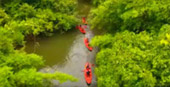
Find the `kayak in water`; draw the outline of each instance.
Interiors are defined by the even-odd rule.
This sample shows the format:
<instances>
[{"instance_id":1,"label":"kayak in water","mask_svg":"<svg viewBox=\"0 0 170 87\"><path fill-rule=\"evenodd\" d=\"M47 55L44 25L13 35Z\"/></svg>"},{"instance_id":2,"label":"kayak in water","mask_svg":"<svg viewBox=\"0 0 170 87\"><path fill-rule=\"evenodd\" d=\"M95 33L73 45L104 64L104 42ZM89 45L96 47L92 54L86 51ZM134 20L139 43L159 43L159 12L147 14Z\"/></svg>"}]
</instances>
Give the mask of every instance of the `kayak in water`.
<instances>
[{"instance_id":1,"label":"kayak in water","mask_svg":"<svg viewBox=\"0 0 170 87\"><path fill-rule=\"evenodd\" d=\"M93 48L89 46L89 42L88 38L84 38L84 42L86 47L87 47L90 52L91 50L92 52Z\"/></svg>"},{"instance_id":2,"label":"kayak in water","mask_svg":"<svg viewBox=\"0 0 170 87\"><path fill-rule=\"evenodd\" d=\"M88 24L85 17L82 17L82 23L84 24Z\"/></svg>"},{"instance_id":3,"label":"kayak in water","mask_svg":"<svg viewBox=\"0 0 170 87\"><path fill-rule=\"evenodd\" d=\"M79 29L81 33L85 34L86 33L85 29L81 27L81 25L77 26L76 25L76 29Z\"/></svg>"},{"instance_id":4,"label":"kayak in water","mask_svg":"<svg viewBox=\"0 0 170 87\"><path fill-rule=\"evenodd\" d=\"M88 86L90 86L92 82L92 72L90 63L87 62L85 65L84 74L85 79Z\"/></svg>"}]
</instances>

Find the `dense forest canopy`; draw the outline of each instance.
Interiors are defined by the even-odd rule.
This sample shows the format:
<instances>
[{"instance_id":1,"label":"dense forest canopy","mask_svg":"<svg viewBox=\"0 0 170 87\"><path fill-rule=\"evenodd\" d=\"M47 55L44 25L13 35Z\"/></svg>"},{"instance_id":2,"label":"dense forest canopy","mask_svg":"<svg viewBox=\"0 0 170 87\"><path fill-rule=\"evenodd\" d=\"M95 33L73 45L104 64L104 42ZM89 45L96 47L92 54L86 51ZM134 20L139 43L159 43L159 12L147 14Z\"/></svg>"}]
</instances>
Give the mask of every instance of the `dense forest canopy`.
<instances>
[{"instance_id":1,"label":"dense forest canopy","mask_svg":"<svg viewBox=\"0 0 170 87\"><path fill-rule=\"evenodd\" d=\"M20 50L15 50L16 46L25 44L25 38L30 35L36 36L42 34L47 36L51 33L55 31L68 31L68 30L73 28L77 22L77 20L75 16L74 15L77 4L76 0L0 0L0 74L0 86L3 87L49 87L50 84L48 84L50 79L58 80L62 83L68 80L72 81L76 81L77 79L72 76L58 72L52 73L44 73L38 72L38 69L44 65L44 61L41 56L34 54L26 54L22 49Z\"/></svg>"},{"instance_id":2,"label":"dense forest canopy","mask_svg":"<svg viewBox=\"0 0 170 87\"><path fill-rule=\"evenodd\" d=\"M93 0L93 10L91 10L90 19L90 23L93 27L91 28L102 29L109 31L105 34L100 36L96 36L91 43L92 46L99 46L100 50L96 57L97 69L96 67L95 72L98 78L98 86L101 87L162 87L166 87L170 86L170 67L169 69L170 63L170 51L169 53L170 47L170 1L168 0Z\"/></svg>"},{"instance_id":3,"label":"dense forest canopy","mask_svg":"<svg viewBox=\"0 0 170 87\"><path fill-rule=\"evenodd\" d=\"M52 32L52 31L61 29L66 31L74 27L77 22L77 21L74 15L74 11L76 6L76 1L74 0L68 0L70 1L64 0L14 0L16 1L12 1L1 3L2 7L1 7L0 11L2 15L0 24L6 28L9 28L14 27L14 31L16 27L17 29L15 30L19 30L22 31L23 34L32 34L37 35L40 33L47 33Z\"/></svg>"},{"instance_id":4,"label":"dense forest canopy","mask_svg":"<svg viewBox=\"0 0 170 87\"><path fill-rule=\"evenodd\" d=\"M91 23L93 26L94 27L99 29L103 29L103 28L114 31L119 30L117 31L125 30L129 30L137 33L145 30L148 32L158 32L161 27L165 24L169 24L170 22L169 14L170 14L169 10L170 10L169 5L170 7L170 2L169 0L99 0L94 0L94 1L102 4L98 5L95 9L92 10L91 15L92 16ZM104 2L102 1L106 1Z\"/></svg>"}]
</instances>

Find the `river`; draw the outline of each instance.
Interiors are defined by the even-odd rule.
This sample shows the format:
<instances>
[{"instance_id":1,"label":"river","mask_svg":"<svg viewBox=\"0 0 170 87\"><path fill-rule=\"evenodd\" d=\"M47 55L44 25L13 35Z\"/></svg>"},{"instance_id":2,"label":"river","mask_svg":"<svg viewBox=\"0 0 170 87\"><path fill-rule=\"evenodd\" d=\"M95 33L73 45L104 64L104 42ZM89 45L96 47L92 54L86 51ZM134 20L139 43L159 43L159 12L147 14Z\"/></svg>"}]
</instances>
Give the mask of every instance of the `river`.
<instances>
[{"instance_id":1,"label":"river","mask_svg":"<svg viewBox=\"0 0 170 87\"><path fill-rule=\"evenodd\" d=\"M55 80L51 82L54 84L54 87L87 87L84 77L84 73L82 71L86 62L91 62L89 63L95 64L95 56L97 52L97 48L93 48L95 49L91 52L85 47L84 40L83 42L84 37L88 37L90 40L94 35L93 31L91 31L89 26L88 25L86 31L87 32L85 35L81 33L77 30L76 29L63 34L58 34L60 33L55 34L51 37L45 38L37 38L36 43L35 43L32 41L28 41L26 45L26 49L25 49L27 53L35 53L43 57L45 61L46 66L39 71L43 72L47 72L52 73L56 71L58 71L72 75L79 79L79 81L77 82L66 82L62 84L60 84L56 81ZM90 5L90 1L86 0L78 0L78 8L77 10L80 17L85 16L87 17L89 13L91 7ZM97 87L97 85L96 78L94 74L94 67L92 67L93 77L92 85L89 87Z\"/></svg>"}]
</instances>

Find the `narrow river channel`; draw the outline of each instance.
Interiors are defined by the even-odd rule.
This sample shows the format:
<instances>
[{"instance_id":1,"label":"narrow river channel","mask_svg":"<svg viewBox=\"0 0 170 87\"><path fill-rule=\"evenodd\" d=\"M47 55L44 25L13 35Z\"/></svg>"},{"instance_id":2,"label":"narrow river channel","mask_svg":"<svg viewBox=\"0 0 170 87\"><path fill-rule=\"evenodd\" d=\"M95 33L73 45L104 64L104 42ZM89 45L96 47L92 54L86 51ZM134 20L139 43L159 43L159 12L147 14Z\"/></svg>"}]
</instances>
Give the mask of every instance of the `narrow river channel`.
<instances>
[{"instance_id":1,"label":"narrow river channel","mask_svg":"<svg viewBox=\"0 0 170 87\"><path fill-rule=\"evenodd\" d=\"M58 84L58 82L57 81L53 81L54 87L87 87L87 85L84 78L84 74L82 71L86 62L89 62L93 64L95 63L95 56L97 52L97 51L96 47L91 53L85 46L84 41L83 42L84 37L88 37L90 40L94 35L92 31L91 31L89 26L88 25L86 31L87 33L85 35L81 33L77 30L76 29L72 31L64 33L65 34L56 34L51 37L47 38L37 38L37 42L36 43L29 41L31 42L28 41L26 45L26 49L25 49L27 53L35 53L43 57L45 61L46 67L43 68L39 71L44 72L48 72L52 73L56 71L58 71L72 75L79 79L79 81L77 82L66 82L62 84ZM78 0L78 11L79 17L85 16L87 17L91 7L90 5L90 1L86 0ZM94 71L94 67L92 67L93 76L93 80L92 83L90 87L97 87L96 76L95 78Z\"/></svg>"}]
</instances>

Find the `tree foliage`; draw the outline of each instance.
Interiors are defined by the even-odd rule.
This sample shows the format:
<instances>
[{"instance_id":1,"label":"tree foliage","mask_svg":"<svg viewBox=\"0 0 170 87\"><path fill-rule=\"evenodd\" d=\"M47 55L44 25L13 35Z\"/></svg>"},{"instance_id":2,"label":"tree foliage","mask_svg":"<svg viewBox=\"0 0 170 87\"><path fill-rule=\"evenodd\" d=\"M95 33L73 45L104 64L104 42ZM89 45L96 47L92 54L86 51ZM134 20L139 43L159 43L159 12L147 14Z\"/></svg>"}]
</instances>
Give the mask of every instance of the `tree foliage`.
<instances>
[{"instance_id":1,"label":"tree foliage","mask_svg":"<svg viewBox=\"0 0 170 87\"><path fill-rule=\"evenodd\" d=\"M94 37L91 43L92 46L99 46L100 50L96 57L97 68L95 70L98 80L98 86L101 87L166 87L170 86L170 79L169 81L170 73L170 61L169 57L170 55L169 51L170 43L170 16L169 10L170 5L168 0L93 0L94 7L90 15L91 20L90 21L92 28L103 29L107 30L108 32L102 36L98 36Z\"/></svg>"},{"instance_id":2,"label":"tree foliage","mask_svg":"<svg viewBox=\"0 0 170 87\"><path fill-rule=\"evenodd\" d=\"M44 61L42 57L38 55L34 54L27 54L22 50L16 50L16 46L25 44L25 40L24 40L27 35L38 35L43 34L47 35L49 33L59 30L64 31L68 31L68 30L73 28L77 22L77 20L74 14L75 9L76 5L77 4L75 0L21 0L0 0L0 54L0 86L3 87L48 87L50 86L46 83L52 80L57 80L61 83L62 83L69 80L72 81L76 81L78 80L74 77L67 74L61 73L56 71L55 73L44 73L37 71L40 67L44 66Z\"/></svg>"},{"instance_id":3,"label":"tree foliage","mask_svg":"<svg viewBox=\"0 0 170 87\"><path fill-rule=\"evenodd\" d=\"M64 0L14 0L16 1L2 2L4 6L0 7L2 8L0 12L3 14L0 20L0 24L2 24L4 24L5 20L6 20L10 17L9 21L7 21L7 24L13 23L10 21L14 21L17 22L18 26L16 25L18 27L22 27L23 32L30 32L25 34L30 34L39 35L40 33L44 33L44 34L58 30L66 31L70 29L74 28L77 22L75 15L76 0L68 0L70 1ZM1 21L2 19L2 23L1 22ZM10 27L12 27L11 25Z\"/></svg>"},{"instance_id":4,"label":"tree foliage","mask_svg":"<svg viewBox=\"0 0 170 87\"><path fill-rule=\"evenodd\" d=\"M97 7L101 4L107 0L93 0L92 3L94 7Z\"/></svg>"},{"instance_id":5,"label":"tree foliage","mask_svg":"<svg viewBox=\"0 0 170 87\"><path fill-rule=\"evenodd\" d=\"M96 74L98 77L98 86L101 87L152 87L165 86L169 86L170 82L169 78L170 76L169 72L170 68L167 66L170 66L170 60L169 58L170 54L168 50L169 50L170 45L167 45L161 44L160 40L163 39L158 36L157 37L153 37L146 32L142 32L138 34L132 33L134 32L124 31L125 32L116 33L115 37L111 35L98 36L93 39L91 43L93 46L97 46L100 48L100 52L97 54L96 58L96 62L98 67L94 70L96 70ZM165 35L164 33L164 37L168 37Z\"/></svg>"},{"instance_id":6,"label":"tree foliage","mask_svg":"<svg viewBox=\"0 0 170 87\"><path fill-rule=\"evenodd\" d=\"M168 0L105 0L96 8L91 11L91 23L93 28L104 29L115 31L128 30L133 31L138 33L145 30L149 32L158 32L161 27L165 24L169 24L170 18L169 19L170 1ZM97 1L100 2L100 1L101 0ZM95 1L97 0L93 0Z\"/></svg>"}]
</instances>

